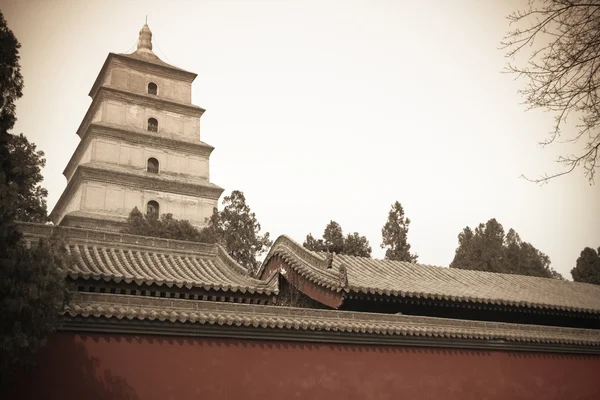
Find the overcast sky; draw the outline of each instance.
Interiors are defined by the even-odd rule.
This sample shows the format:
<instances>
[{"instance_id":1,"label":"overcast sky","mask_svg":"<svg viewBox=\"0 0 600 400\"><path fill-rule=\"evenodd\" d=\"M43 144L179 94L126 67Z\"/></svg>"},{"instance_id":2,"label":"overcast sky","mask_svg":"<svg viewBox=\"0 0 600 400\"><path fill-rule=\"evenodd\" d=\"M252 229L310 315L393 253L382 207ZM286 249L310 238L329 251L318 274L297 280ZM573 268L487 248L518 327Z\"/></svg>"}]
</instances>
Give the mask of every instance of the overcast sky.
<instances>
[{"instance_id":1,"label":"overcast sky","mask_svg":"<svg viewBox=\"0 0 600 400\"><path fill-rule=\"evenodd\" d=\"M564 144L543 149L538 144L552 127L552 115L525 110L517 90L524 84L501 72L507 61L498 44L508 29L506 15L526 1L323 1L127 1L123 0L53 1L0 0L0 8L21 44L21 63L25 84L24 96L17 104L18 121L14 132L22 132L46 153L47 163L44 173L50 212L67 183L62 173L79 140L75 132L91 102L88 93L108 53L132 52L146 15L153 34L154 52L165 61L198 74L193 86L193 103L208 110L201 119L201 139L217 148L211 156L211 180L227 190L242 190L264 229L275 238L284 233L301 242L309 232L319 236L330 219L338 221L346 233L355 231L367 236L377 258L382 258L381 230L393 201L401 201L410 220L409 242L422 263L446 266L452 261L461 229L495 218L551 257L553 267L568 278L583 247L600 247L600 182L592 187L580 171L541 187L518 177L557 171L556 156L565 150Z\"/></svg>"}]
</instances>

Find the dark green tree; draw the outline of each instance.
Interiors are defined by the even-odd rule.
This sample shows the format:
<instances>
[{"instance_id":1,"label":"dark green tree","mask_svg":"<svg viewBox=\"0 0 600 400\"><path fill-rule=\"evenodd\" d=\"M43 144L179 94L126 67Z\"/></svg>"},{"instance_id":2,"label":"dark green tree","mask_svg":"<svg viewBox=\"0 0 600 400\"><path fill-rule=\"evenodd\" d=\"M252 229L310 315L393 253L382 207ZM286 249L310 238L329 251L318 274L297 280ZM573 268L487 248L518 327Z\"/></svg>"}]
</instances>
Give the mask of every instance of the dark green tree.
<instances>
[{"instance_id":1,"label":"dark green tree","mask_svg":"<svg viewBox=\"0 0 600 400\"><path fill-rule=\"evenodd\" d=\"M402 204L396 201L392 206L389 212L387 221L382 229L382 241L381 248L386 248L385 259L398 261L417 262L418 256L410 252L410 245L407 237L410 223L410 219L405 216Z\"/></svg>"},{"instance_id":2,"label":"dark green tree","mask_svg":"<svg viewBox=\"0 0 600 400\"><path fill-rule=\"evenodd\" d=\"M600 97L598 93L600 85L600 41L597 36L600 29L600 2L577 0L532 0L523 3L523 8L508 17L514 29L507 34L502 43L509 57L518 61L508 64L508 71L526 82L522 94L527 107L547 110L554 115L554 123L547 139L540 144L545 146L554 143L577 142L581 144L573 153L560 156L557 161L565 168L560 172L543 176L532 181L544 183L553 178L569 173L577 168L582 168L591 183L600 164ZM576 120L576 124L570 124L571 120Z\"/></svg>"},{"instance_id":3,"label":"dark green tree","mask_svg":"<svg viewBox=\"0 0 600 400\"><path fill-rule=\"evenodd\" d=\"M459 244L449 268L454 268L512 274L535 276L559 279L563 279L561 275L550 267L550 258L527 242L523 242L515 231L511 229L505 235L503 226L495 219L491 219L485 223L480 224L473 230L466 226L458 236Z\"/></svg>"},{"instance_id":4,"label":"dark green tree","mask_svg":"<svg viewBox=\"0 0 600 400\"><path fill-rule=\"evenodd\" d=\"M0 204L6 211L4 216L10 220L14 220L43 223L48 222L46 199L48 192L40 184L43 179L41 172L45 164L44 153L36 150L36 145L29 142L23 134L15 135L7 133L3 151L9 154L4 164L3 176L5 187L0 198Z\"/></svg>"},{"instance_id":5,"label":"dark green tree","mask_svg":"<svg viewBox=\"0 0 600 400\"><path fill-rule=\"evenodd\" d=\"M324 243L323 239L317 239L312 236L312 234L308 234L306 237L305 241L302 246L310 250L318 252L322 252L327 251L327 248Z\"/></svg>"},{"instance_id":6,"label":"dark green tree","mask_svg":"<svg viewBox=\"0 0 600 400\"><path fill-rule=\"evenodd\" d=\"M255 215L247 204L243 192L235 190L223 199L223 210L214 209L211 217L207 218L208 226L201 230L197 229L186 220L177 220L170 214L164 214L157 218L154 214L144 215L136 208L131 212L123 231L125 233L163 238L221 244L227 251L230 256L239 263L252 271L256 269L260 263L256 258L267 250L272 243L269 238L269 233L260 234L261 227Z\"/></svg>"},{"instance_id":7,"label":"dark green tree","mask_svg":"<svg viewBox=\"0 0 600 400\"><path fill-rule=\"evenodd\" d=\"M23 368L27 369L34 365L37 352L45 343L48 336L60 326L60 314L68 300L68 293L66 283L66 270L70 258L66 253L65 242L55 234L48 239L35 243L29 248L20 240L11 244L9 249L6 243L0 246L0 370L0 394L10 387L13 374Z\"/></svg>"},{"instance_id":8,"label":"dark green tree","mask_svg":"<svg viewBox=\"0 0 600 400\"><path fill-rule=\"evenodd\" d=\"M349 255L370 258L372 250L366 237L360 235L356 232L347 235L345 239L344 250L343 254Z\"/></svg>"},{"instance_id":9,"label":"dark green tree","mask_svg":"<svg viewBox=\"0 0 600 400\"><path fill-rule=\"evenodd\" d=\"M48 239L27 244L16 226L16 220L32 222L47 222L46 197L48 192L40 186L42 180L41 169L45 162L42 153L22 135L12 135L7 131L13 128L16 119L14 102L21 96L23 83L20 71L18 50L19 45L0 12L0 398L12 382L12 375L21 368L31 366L34 362L38 349L43 346L48 335L59 326L59 314L67 300L65 273L68 263L64 242L54 235Z\"/></svg>"},{"instance_id":10,"label":"dark green tree","mask_svg":"<svg viewBox=\"0 0 600 400\"><path fill-rule=\"evenodd\" d=\"M230 256L251 271L255 271L261 263L256 259L268 250L272 243L269 237L269 233L260 234L261 226L254 213L247 204L243 192L234 189L229 196L225 196L223 200L223 211L214 210L212 215L208 220L208 226L201 233L202 240L206 242L219 243L224 246Z\"/></svg>"},{"instance_id":11,"label":"dark green tree","mask_svg":"<svg viewBox=\"0 0 600 400\"><path fill-rule=\"evenodd\" d=\"M600 285L600 246L596 252L596 250L587 246L581 253L576 262L576 267L571 270L571 274L575 282L582 282Z\"/></svg>"},{"instance_id":12,"label":"dark green tree","mask_svg":"<svg viewBox=\"0 0 600 400\"><path fill-rule=\"evenodd\" d=\"M142 214L136 207L130 212L125 226L122 231L123 233L164 238L177 240L196 241L201 241L201 236L200 231L196 228L187 220L178 220L173 218L172 214L162 214L159 218L153 214Z\"/></svg>"},{"instance_id":13,"label":"dark green tree","mask_svg":"<svg viewBox=\"0 0 600 400\"><path fill-rule=\"evenodd\" d=\"M323 234L323 242L327 251L339 254L345 253L345 240L341 226L337 222L332 220L326 227Z\"/></svg>"},{"instance_id":14,"label":"dark green tree","mask_svg":"<svg viewBox=\"0 0 600 400\"><path fill-rule=\"evenodd\" d=\"M323 252L331 252L337 254L341 254L365 257L370 257L372 250L366 237L360 235L356 232L344 236L343 231L339 223L333 220L329 222L324 231L322 239L315 239L312 234L308 234L302 246L312 251Z\"/></svg>"},{"instance_id":15,"label":"dark green tree","mask_svg":"<svg viewBox=\"0 0 600 400\"><path fill-rule=\"evenodd\" d=\"M3 15L0 10L0 132L5 133L12 129L16 121L15 106L15 102L22 96L23 80L20 70L19 57L19 52L20 44L12 32L8 27ZM3 156L2 160L6 160Z\"/></svg>"}]
</instances>

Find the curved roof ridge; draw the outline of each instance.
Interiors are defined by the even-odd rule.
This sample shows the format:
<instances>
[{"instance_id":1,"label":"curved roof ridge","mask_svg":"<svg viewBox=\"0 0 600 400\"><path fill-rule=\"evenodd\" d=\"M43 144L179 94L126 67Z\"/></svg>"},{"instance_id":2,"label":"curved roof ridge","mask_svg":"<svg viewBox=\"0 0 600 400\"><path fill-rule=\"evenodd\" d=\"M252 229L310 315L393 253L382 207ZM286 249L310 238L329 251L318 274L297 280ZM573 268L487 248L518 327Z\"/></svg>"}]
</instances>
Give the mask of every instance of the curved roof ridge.
<instances>
[{"instance_id":1,"label":"curved roof ridge","mask_svg":"<svg viewBox=\"0 0 600 400\"><path fill-rule=\"evenodd\" d=\"M278 254L288 261L288 265L303 277L316 284L332 290L338 291L344 289L340 284L340 272L336 269L327 269L326 260L317 253L309 250L305 248L297 242L286 235L280 235L275 241L260 267L255 276L260 277L270 259Z\"/></svg>"},{"instance_id":2,"label":"curved roof ridge","mask_svg":"<svg viewBox=\"0 0 600 400\"><path fill-rule=\"evenodd\" d=\"M373 294L454 301L503 305L582 312L600 314L600 286L533 276L468 270L400 261L374 259L340 254L333 257L333 269L327 269L324 254L310 251L304 248L287 236L282 235L276 241L262 265L259 274L263 272L270 259L275 255L281 255L288 265L317 285L337 291L342 290L366 295ZM339 270L343 263L347 276L347 286L341 286Z\"/></svg>"},{"instance_id":3,"label":"curved roof ridge","mask_svg":"<svg viewBox=\"0 0 600 400\"><path fill-rule=\"evenodd\" d=\"M225 269L221 269L221 272L225 274L229 278L236 281L248 281L254 283L260 287L265 287L276 293L279 291L278 280L273 279L273 273L267 280L261 280L254 277L248 269L232 258L221 244L216 244L217 251L216 264L218 267L220 263L225 266Z\"/></svg>"},{"instance_id":4,"label":"curved roof ridge","mask_svg":"<svg viewBox=\"0 0 600 400\"><path fill-rule=\"evenodd\" d=\"M304 247L297 242L288 235L282 234L276 239L271 247L259 269L256 272L256 276L260 276L264 268L267 264L270 258L276 253L279 246L285 245L289 245L292 249L302 253L319 265L325 262L325 257L319 257L318 253L309 250Z\"/></svg>"},{"instance_id":5,"label":"curved roof ridge","mask_svg":"<svg viewBox=\"0 0 600 400\"><path fill-rule=\"evenodd\" d=\"M265 281L249 276L244 268L232 259L221 246L214 244L207 244L125 234L105 231L37 224L18 224L26 239L33 240L49 236L56 231L62 232L69 249L74 253L76 261L69 267L67 273L71 278L97 281L134 282L140 286L144 284L172 287L200 288L206 290L225 290L234 292L267 294L278 293L278 281L274 279Z\"/></svg>"}]
</instances>

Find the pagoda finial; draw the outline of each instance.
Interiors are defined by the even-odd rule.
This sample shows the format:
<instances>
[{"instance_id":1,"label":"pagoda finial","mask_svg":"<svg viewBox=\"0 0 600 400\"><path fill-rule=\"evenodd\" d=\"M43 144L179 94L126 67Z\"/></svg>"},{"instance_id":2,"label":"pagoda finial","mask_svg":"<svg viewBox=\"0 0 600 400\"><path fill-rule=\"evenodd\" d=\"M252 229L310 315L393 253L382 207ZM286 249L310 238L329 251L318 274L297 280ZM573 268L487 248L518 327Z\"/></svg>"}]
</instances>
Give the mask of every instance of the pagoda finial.
<instances>
[{"instance_id":1,"label":"pagoda finial","mask_svg":"<svg viewBox=\"0 0 600 400\"><path fill-rule=\"evenodd\" d=\"M152 33L150 29L146 23L142 28L139 33L139 39L137 45L137 50L143 50L143 49L151 51L152 49Z\"/></svg>"}]
</instances>

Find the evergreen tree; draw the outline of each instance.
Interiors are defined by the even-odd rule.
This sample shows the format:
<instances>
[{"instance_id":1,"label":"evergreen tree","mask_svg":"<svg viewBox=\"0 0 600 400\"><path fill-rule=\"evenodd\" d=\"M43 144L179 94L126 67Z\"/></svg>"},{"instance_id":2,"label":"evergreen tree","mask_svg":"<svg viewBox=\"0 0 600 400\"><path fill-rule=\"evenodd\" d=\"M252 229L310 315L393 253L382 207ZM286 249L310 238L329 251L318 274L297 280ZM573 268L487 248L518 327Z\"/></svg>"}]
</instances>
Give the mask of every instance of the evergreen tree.
<instances>
[{"instance_id":1,"label":"evergreen tree","mask_svg":"<svg viewBox=\"0 0 600 400\"><path fill-rule=\"evenodd\" d=\"M344 253L345 249L345 240L341 226L337 222L332 220L326 227L323 234L323 242L327 250L327 251L335 253L340 254Z\"/></svg>"},{"instance_id":2,"label":"evergreen tree","mask_svg":"<svg viewBox=\"0 0 600 400\"><path fill-rule=\"evenodd\" d=\"M410 219L405 216L403 207L397 200L392 206L389 212L387 221L382 229L382 242L381 247L386 249L385 259L391 260L411 262L417 262L418 256L410 252L410 245L407 237L410 223Z\"/></svg>"},{"instance_id":3,"label":"evergreen tree","mask_svg":"<svg viewBox=\"0 0 600 400\"><path fill-rule=\"evenodd\" d=\"M23 79L20 70L19 57L19 52L20 44L12 32L8 27L3 15L0 10L0 132L4 134L11 130L16 122L15 103L22 95L23 83ZM0 159L6 161L5 156Z\"/></svg>"},{"instance_id":4,"label":"evergreen tree","mask_svg":"<svg viewBox=\"0 0 600 400\"><path fill-rule=\"evenodd\" d=\"M60 313L68 301L68 293L66 283L66 270L71 259L66 253L66 244L56 235L52 235L49 239L35 243L29 248L21 241L0 244L0 394L11 386L13 375L18 369L33 367L38 350L45 345L47 337L60 326ZM2 231L15 229L13 227L2 227Z\"/></svg>"},{"instance_id":5,"label":"evergreen tree","mask_svg":"<svg viewBox=\"0 0 600 400\"><path fill-rule=\"evenodd\" d=\"M42 153L22 135L12 135L7 131L13 128L16 119L14 102L21 96L23 83L20 71L18 49L20 45L6 24L4 17L0 12L0 398L8 388L17 369L33 365L38 349L45 344L46 337L59 325L59 313L63 308L67 299L65 275L68 260L64 243L54 235L48 239L27 246L14 221L47 222L46 197L48 192L39 185L42 180L41 170L45 162Z\"/></svg>"},{"instance_id":6,"label":"evergreen tree","mask_svg":"<svg viewBox=\"0 0 600 400\"><path fill-rule=\"evenodd\" d=\"M329 252L337 254L341 254L364 257L371 257L372 250L366 237L360 235L356 232L344 236L343 231L339 223L335 221L331 220L325 228L322 239L315 239L312 234L308 234L302 246L312 251L323 252Z\"/></svg>"},{"instance_id":7,"label":"evergreen tree","mask_svg":"<svg viewBox=\"0 0 600 400\"><path fill-rule=\"evenodd\" d=\"M207 218L208 226L201 230L196 229L188 220L177 220L170 214L162 214L159 219L153 215L143 215L136 207L130 214L122 232L132 234L182 240L221 244L232 258L253 272L261 263L256 259L267 250L272 243L269 238L269 233L260 234L261 227L255 215L247 204L243 192L235 190L228 196L224 197L222 212L215 208L211 217Z\"/></svg>"},{"instance_id":8,"label":"evergreen tree","mask_svg":"<svg viewBox=\"0 0 600 400\"><path fill-rule=\"evenodd\" d=\"M257 219L255 214L246 203L245 195L240 191L235 190L228 196L224 197L222 212L214 208L212 216L208 219L209 225L201 233L202 240L207 242L220 243L225 247L232 258L251 271L256 270L260 264L257 257L265 253L272 244L268 232L262 235L260 234L261 226Z\"/></svg>"},{"instance_id":9,"label":"evergreen tree","mask_svg":"<svg viewBox=\"0 0 600 400\"><path fill-rule=\"evenodd\" d=\"M576 267L571 270L571 274L575 282L582 282L600 285L600 246L596 252L596 250L587 246L581 253L576 262Z\"/></svg>"},{"instance_id":10,"label":"evergreen tree","mask_svg":"<svg viewBox=\"0 0 600 400\"><path fill-rule=\"evenodd\" d=\"M323 239L316 239L311 235L313 234L308 234L306 237L305 241L302 246L310 250L318 252L323 252L327 251L327 248L324 243Z\"/></svg>"},{"instance_id":11,"label":"evergreen tree","mask_svg":"<svg viewBox=\"0 0 600 400\"><path fill-rule=\"evenodd\" d=\"M142 214L136 207L130 213L125 226L122 231L125 233L146 236L158 237L170 239L192 241L201 241L201 232L196 228L187 220L178 220L173 218L172 214L163 214L158 218L153 214Z\"/></svg>"},{"instance_id":12,"label":"evergreen tree","mask_svg":"<svg viewBox=\"0 0 600 400\"><path fill-rule=\"evenodd\" d=\"M372 250L366 237L360 235L356 232L347 235L345 239L344 252L342 253L349 255L370 258Z\"/></svg>"},{"instance_id":13,"label":"evergreen tree","mask_svg":"<svg viewBox=\"0 0 600 400\"><path fill-rule=\"evenodd\" d=\"M486 224L480 223L473 232L468 226L458 235L459 244L450 268L454 268L483 271L544 277L556 279L564 279L561 275L550 267L550 258L527 242L523 242L517 233L512 228L505 235L503 226L495 219L490 219Z\"/></svg>"}]
</instances>

